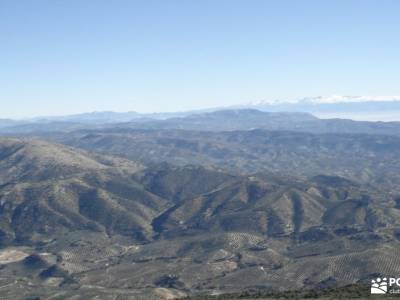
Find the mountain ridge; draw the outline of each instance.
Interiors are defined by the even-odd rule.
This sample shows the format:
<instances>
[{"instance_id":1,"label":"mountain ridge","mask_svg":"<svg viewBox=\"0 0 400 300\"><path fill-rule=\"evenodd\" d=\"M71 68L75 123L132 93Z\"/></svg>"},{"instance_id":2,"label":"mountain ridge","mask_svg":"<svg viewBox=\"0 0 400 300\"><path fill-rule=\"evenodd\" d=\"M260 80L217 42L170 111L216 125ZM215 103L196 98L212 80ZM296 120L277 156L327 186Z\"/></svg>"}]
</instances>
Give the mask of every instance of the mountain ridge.
<instances>
[{"instance_id":1,"label":"mountain ridge","mask_svg":"<svg viewBox=\"0 0 400 300\"><path fill-rule=\"evenodd\" d=\"M379 111L388 111L391 109L399 110L400 96L346 96L335 95L331 96L319 96L287 99L263 100L253 101L246 103L234 105L173 112L164 112L142 113L134 111L119 112L109 111L94 111L68 115L50 116L42 116L15 120L11 119L0 119L0 128L26 124L46 123L57 122L83 123L89 125L91 124L129 122L129 121L150 119L155 120L162 120L174 118L186 117L192 115L219 111L224 110L251 109L260 109L265 111L278 112L302 112L315 113L330 112L334 113L353 112L369 112L372 110ZM340 117L339 113L336 117ZM400 121L398 117L397 121Z\"/></svg>"}]
</instances>

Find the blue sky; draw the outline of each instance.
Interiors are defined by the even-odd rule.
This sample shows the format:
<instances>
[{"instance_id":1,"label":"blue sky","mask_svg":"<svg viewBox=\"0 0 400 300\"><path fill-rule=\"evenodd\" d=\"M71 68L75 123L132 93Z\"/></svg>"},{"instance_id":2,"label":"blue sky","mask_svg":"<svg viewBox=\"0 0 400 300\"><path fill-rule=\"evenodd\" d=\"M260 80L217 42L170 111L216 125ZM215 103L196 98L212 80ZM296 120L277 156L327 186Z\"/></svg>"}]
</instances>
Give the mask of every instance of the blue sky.
<instances>
[{"instance_id":1,"label":"blue sky","mask_svg":"<svg viewBox=\"0 0 400 300\"><path fill-rule=\"evenodd\" d=\"M0 117L20 117L44 115L56 115L101 110L152 112L150 111L171 111L239 104L262 99L280 99L322 95L400 95L399 73L400 67L400 0L337 0L331 1L291 0L179 0L125 0L47 0L0 0Z\"/></svg>"}]
</instances>

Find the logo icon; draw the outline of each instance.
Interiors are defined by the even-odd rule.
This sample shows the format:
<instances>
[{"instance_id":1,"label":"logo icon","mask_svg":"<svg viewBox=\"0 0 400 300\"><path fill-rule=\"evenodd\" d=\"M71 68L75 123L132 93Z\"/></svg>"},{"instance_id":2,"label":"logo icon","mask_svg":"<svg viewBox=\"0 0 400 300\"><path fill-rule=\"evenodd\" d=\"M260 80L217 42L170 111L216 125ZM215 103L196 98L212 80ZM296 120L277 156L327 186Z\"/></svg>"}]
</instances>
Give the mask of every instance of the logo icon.
<instances>
[{"instance_id":1,"label":"logo icon","mask_svg":"<svg viewBox=\"0 0 400 300\"><path fill-rule=\"evenodd\" d=\"M372 280L371 283L371 294L386 294L388 290L388 287L387 278L382 278L384 279L378 278L376 280Z\"/></svg>"}]
</instances>

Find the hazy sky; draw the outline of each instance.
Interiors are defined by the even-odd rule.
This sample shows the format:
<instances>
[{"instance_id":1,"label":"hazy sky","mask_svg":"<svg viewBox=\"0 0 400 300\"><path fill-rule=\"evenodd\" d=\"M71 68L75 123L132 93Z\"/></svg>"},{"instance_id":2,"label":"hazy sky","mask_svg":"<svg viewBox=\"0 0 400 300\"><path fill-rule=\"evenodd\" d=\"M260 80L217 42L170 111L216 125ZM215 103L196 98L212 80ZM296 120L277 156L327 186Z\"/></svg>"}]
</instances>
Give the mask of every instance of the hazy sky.
<instances>
[{"instance_id":1,"label":"hazy sky","mask_svg":"<svg viewBox=\"0 0 400 300\"><path fill-rule=\"evenodd\" d=\"M400 0L335 0L331 1L283 0L179 0L140 1L96 0L0 0L0 117L16 117L64 114L95 110L136 111L171 111L236 104L263 99L288 98L333 94L356 95L400 95Z\"/></svg>"}]
</instances>

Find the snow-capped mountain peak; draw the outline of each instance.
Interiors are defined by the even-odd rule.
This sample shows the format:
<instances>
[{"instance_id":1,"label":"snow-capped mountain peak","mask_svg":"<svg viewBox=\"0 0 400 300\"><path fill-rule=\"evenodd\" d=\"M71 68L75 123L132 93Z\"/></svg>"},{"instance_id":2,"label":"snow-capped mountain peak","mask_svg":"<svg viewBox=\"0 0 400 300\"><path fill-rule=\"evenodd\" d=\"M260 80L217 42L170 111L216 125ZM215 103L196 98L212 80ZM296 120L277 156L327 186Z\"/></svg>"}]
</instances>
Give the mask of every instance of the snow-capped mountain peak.
<instances>
[{"instance_id":1,"label":"snow-capped mountain peak","mask_svg":"<svg viewBox=\"0 0 400 300\"><path fill-rule=\"evenodd\" d=\"M267 105L277 105L286 103L287 104L291 103L292 104L302 103L307 104L323 104L346 103L374 102L385 102L400 101L400 96L346 96L335 95L331 96L326 96L308 97L297 99L265 100L255 101L248 104L252 106Z\"/></svg>"}]
</instances>

